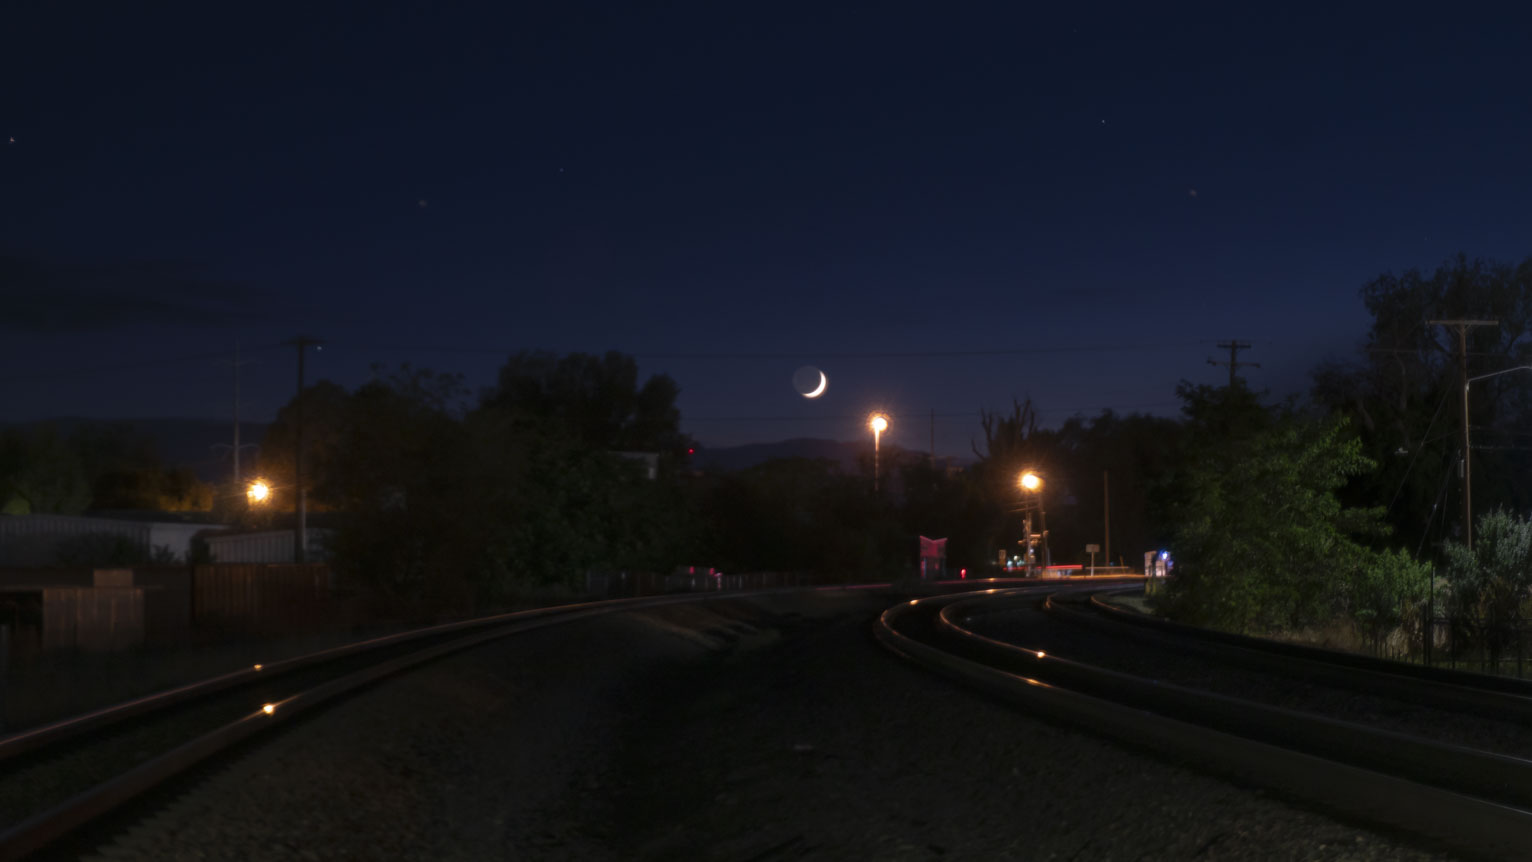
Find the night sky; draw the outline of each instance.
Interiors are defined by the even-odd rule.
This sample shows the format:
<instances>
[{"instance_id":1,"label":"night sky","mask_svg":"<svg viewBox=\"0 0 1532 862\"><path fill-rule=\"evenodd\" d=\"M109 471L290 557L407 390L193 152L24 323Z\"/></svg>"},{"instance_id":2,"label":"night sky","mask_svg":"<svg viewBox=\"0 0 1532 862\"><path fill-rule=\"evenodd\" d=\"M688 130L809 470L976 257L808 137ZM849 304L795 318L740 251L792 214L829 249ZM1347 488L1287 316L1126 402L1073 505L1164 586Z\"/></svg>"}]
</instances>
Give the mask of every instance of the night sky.
<instances>
[{"instance_id":1,"label":"night sky","mask_svg":"<svg viewBox=\"0 0 1532 862\"><path fill-rule=\"evenodd\" d=\"M479 3L234 6L223 4L11 4L0 35L0 422L55 417L225 417L230 409L230 351L244 344L244 416L269 420L293 392L296 358L280 341L301 332L325 338L308 374L355 386L375 361L463 372L477 389L513 350L623 350L679 381L685 429L710 446L808 436L861 439L868 409L895 414L886 441L924 449L934 408L942 454L966 454L978 411L1030 394L1047 424L1104 408L1174 414L1176 381L1226 381L1217 340L1250 341L1248 381L1277 395L1305 390L1310 369L1325 357L1354 358L1368 321L1356 291L1381 272L1434 267L1456 253L1513 261L1532 254L1532 5L1410 4L1245 5L1077 4ZM791 388L794 369L812 362L831 376L825 397L805 402Z\"/></svg>"}]
</instances>

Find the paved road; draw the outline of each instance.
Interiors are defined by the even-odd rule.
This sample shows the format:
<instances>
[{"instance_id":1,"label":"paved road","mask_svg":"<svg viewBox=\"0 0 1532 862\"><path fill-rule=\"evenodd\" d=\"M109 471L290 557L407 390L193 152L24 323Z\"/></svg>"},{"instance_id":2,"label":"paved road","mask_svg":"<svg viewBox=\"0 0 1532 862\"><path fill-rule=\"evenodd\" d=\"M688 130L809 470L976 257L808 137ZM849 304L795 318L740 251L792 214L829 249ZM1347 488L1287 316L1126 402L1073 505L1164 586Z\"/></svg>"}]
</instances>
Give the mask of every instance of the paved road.
<instances>
[{"instance_id":1,"label":"paved road","mask_svg":"<svg viewBox=\"0 0 1532 862\"><path fill-rule=\"evenodd\" d=\"M1447 859L1067 729L1030 719L896 660L871 641L867 626L880 601L864 595L819 599L787 619L783 602L746 614L672 609L536 632L450 659L350 699L222 770L103 852L113 858L782 859Z\"/></svg>"}]
</instances>

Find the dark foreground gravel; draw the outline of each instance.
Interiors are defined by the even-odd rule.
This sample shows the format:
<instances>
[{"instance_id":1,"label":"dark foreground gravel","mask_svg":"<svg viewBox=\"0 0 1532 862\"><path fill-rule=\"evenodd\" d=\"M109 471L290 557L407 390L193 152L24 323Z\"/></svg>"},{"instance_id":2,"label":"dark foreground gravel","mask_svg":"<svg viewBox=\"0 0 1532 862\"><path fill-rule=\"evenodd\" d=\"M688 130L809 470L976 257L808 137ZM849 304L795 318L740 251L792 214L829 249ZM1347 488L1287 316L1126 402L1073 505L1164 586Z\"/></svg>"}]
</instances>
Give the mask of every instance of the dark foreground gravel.
<instances>
[{"instance_id":1,"label":"dark foreground gravel","mask_svg":"<svg viewBox=\"0 0 1532 862\"><path fill-rule=\"evenodd\" d=\"M89 856L101 859L788 859L1419 860L1447 858L1238 787L1027 716L963 690L891 656L870 640L869 621L892 600L864 594L815 596L681 607L590 620L523 635L452 658L368 690L245 753Z\"/></svg>"}]
</instances>

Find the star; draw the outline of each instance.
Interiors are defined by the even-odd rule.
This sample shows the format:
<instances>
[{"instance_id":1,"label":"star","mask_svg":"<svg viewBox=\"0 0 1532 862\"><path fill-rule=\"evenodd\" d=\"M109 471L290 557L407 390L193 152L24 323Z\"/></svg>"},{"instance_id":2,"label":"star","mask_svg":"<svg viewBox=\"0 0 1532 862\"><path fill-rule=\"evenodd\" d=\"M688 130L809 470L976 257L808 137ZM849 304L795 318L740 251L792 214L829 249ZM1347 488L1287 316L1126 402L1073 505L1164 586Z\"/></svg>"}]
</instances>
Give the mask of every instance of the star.
<instances>
[{"instance_id":1,"label":"star","mask_svg":"<svg viewBox=\"0 0 1532 862\"><path fill-rule=\"evenodd\" d=\"M426 208L428 205L426 200L421 199L416 202L420 208Z\"/></svg>"},{"instance_id":2,"label":"star","mask_svg":"<svg viewBox=\"0 0 1532 862\"><path fill-rule=\"evenodd\" d=\"M1193 198L1196 198L1198 195L1197 189L1193 188L1188 190L1188 195Z\"/></svg>"}]
</instances>

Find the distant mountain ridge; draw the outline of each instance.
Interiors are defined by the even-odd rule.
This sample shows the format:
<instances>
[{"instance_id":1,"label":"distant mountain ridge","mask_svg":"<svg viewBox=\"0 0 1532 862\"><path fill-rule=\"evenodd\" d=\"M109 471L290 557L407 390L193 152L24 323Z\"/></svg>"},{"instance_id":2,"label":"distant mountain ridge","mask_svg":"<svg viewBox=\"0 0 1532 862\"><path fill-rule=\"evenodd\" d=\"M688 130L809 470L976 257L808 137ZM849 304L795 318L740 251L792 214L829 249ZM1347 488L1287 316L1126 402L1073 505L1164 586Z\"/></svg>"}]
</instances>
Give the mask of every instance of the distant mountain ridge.
<instances>
[{"instance_id":1,"label":"distant mountain ridge","mask_svg":"<svg viewBox=\"0 0 1532 862\"><path fill-rule=\"evenodd\" d=\"M847 473L859 470L859 459L872 453L870 441L846 441L812 438L794 438L777 442L749 444L729 447L700 447L693 459L694 466L704 469L710 468L725 471L743 470L775 458L800 458L827 459L834 462ZM885 444L881 452L892 464L892 459L909 451L897 446ZM961 466L970 463L970 459L952 459Z\"/></svg>"},{"instance_id":2,"label":"distant mountain ridge","mask_svg":"<svg viewBox=\"0 0 1532 862\"><path fill-rule=\"evenodd\" d=\"M76 417L61 417L33 422L0 423L21 426L51 426L65 436L86 425L126 425L152 438L162 461L169 466L189 468L204 482L221 482L230 479L232 468L229 450L233 440L233 425L231 421L183 418L123 419L92 419ZM813 438L793 438L780 441L721 447L699 446L691 461L695 467L729 472L741 470L778 458L821 458L831 460L847 473L858 470L858 458L870 453L870 441L847 441ZM241 447L259 446L270 423L263 422L241 422ZM249 474L259 468L258 450L245 447L242 456L243 473ZM886 444L882 450L889 459L904 449ZM967 464L971 459L960 459L958 464Z\"/></svg>"}]
</instances>

